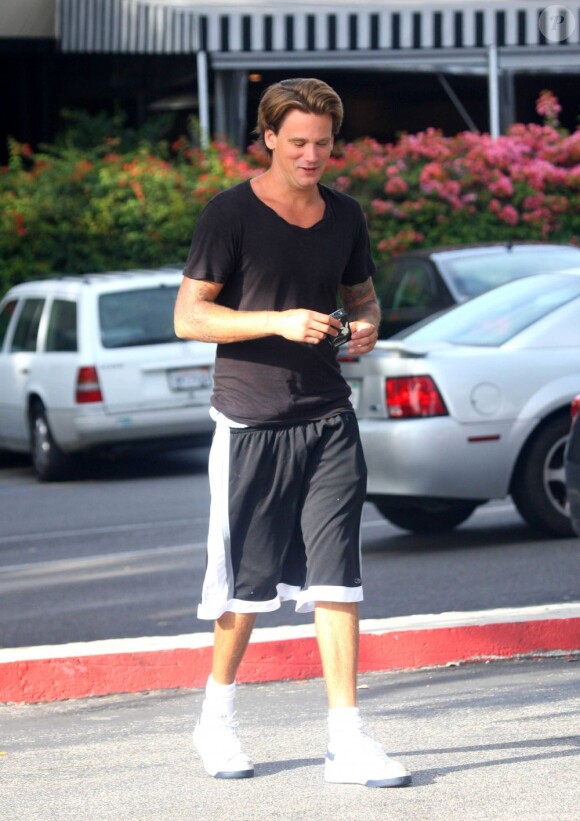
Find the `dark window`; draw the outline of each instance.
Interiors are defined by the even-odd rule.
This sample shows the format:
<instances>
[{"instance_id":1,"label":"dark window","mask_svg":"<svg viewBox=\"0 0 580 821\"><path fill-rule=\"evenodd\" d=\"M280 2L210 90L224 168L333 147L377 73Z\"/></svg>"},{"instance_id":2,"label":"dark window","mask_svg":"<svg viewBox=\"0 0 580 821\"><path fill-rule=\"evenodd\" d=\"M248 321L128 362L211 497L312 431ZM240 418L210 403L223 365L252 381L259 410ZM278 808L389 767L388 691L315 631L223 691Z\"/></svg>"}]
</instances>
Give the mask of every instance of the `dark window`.
<instances>
[{"instance_id":1,"label":"dark window","mask_svg":"<svg viewBox=\"0 0 580 821\"><path fill-rule=\"evenodd\" d=\"M417 49L421 48L422 44L422 15L419 13L413 13L412 19L413 35L413 48Z\"/></svg>"},{"instance_id":2,"label":"dark window","mask_svg":"<svg viewBox=\"0 0 580 821\"><path fill-rule=\"evenodd\" d=\"M392 293L392 309L427 307L435 305L436 291L431 272L428 266L420 261L409 260L396 266L396 280L397 284Z\"/></svg>"},{"instance_id":3,"label":"dark window","mask_svg":"<svg viewBox=\"0 0 580 821\"><path fill-rule=\"evenodd\" d=\"M290 15L286 15L285 20L285 46L286 50L290 51L294 50L294 18Z\"/></svg>"},{"instance_id":4,"label":"dark window","mask_svg":"<svg viewBox=\"0 0 580 821\"><path fill-rule=\"evenodd\" d=\"M0 350L2 349L8 328L16 307L18 301L14 300L9 302L4 306L0 315Z\"/></svg>"},{"instance_id":5,"label":"dark window","mask_svg":"<svg viewBox=\"0 0 580 821\"><path fill-rule=\"evenodd\" d=\"M77 351L77 306L75 301L55 299L52 305L48 326L45 348L46 352L73 352Z\"/></svg>"},{"instance_id":6,"label":"dark window","mask_svg":"<svg viewBox=\"0 0 580 821\"><path fill-rule=\"evenodd\" d=\"M205 15L200 17L200 37L201 49L206 52L208 48L208 19Z\"/></svg>"},{"instance_id":7,"label":"dark window","mask_svg":"<svg viewBox=\"0 0 580 821\"><path fill-rule=\"evenodd\" d=\"M220 50L225 52L229 51L230 46L229 41L229 18L226 16L220 16L220 39L221 43Z\"/></svg>"},{"instance_id":8,"label":"dark window","mask_svg":"<svg viewBox=\"0 0 580 821\"><path fill-rule=\"evenodd\" d=\"M504 11L497 11L496 14L496 42L498 46L505 46L506 32L506 17Z\"/></svg>"},{"instance_id":9,"label":"dark window","mask_svg":"<svg viewBox=\"0 0 580 821\"><path fill-rule=\"evenodd\" d=\"M538 9L537 16L537 25L539 30L539 34L538 43L541 45L546 45L548 41L542 30L542 26L540 26L540 18L543 13L543 9Z\"/></svg>"},{"instance_id":10,"label":"dark window","mask_svg":"<svg viewBox=\"0 0 580 821\"><path fill-rule=\"evenodd\" d=\"M307 15L307 49L311 51L315 50L316 46L316 19L314 15Z\"/></svg>"},{"instance_id":11,"label":"dark window","mask_svg":"<svg viewBox=\"0 0 580 821\"><path fill-rule=\"evenodd\" d=\"M44 300L40 299L27 299L24 304L18 319L11 347L11 352L32 352L36 350L38 330L44 304Z\"/></svg>"},{"instance_id":12,"label":"dark window","mask_svg":"<svg viewBox=\"0 0 580 821\"><path fill-rule=\"evenodd\" d=\"M175 342L177 338L174 333L173 324L173 311L177 293L177 286L160 286L160 287L109 293L101 295L99 299L99 310L101 341L104 348L115 348L170 343Z\"/></svg>"},{"instance_id":13,"label":"dark window","mask_svg":"<svg viewBox=\"0 0 580 821\"><path fill-rule=\"evenodd\" d=\"M394 12L391 19L392 37L392 49L400 49L400 14Z\"/></svg>"},{"instance_id":14,"label":"dark window","mask_svg":"<svg viewBox=\"0 0 580 821\"><path fill-rule=\"evenodd\" d=\"M442 12L435 12L433 19L433 46L436 48L442 48Z\"/></svg>"},{"instance_id":15,"label":"dark window","mask_svg":"<svg viewBox=\"0 0 580 821\"><path fill-rule=\"evenodd\" d=\"M273 47L273 20L272 16L268 15L264 17L264 51L272 51Z\"/></svg>"},{"instance_id":16,"label":"dark window","mask_svg":"<svg viewBox=\"0 0 580 821\"><path fill-rule=\"evenodd\" d=\"M481 11L477 11L475 14L475 43L476 47L484 47L484 13Z\"/></svg>"},{"instance_id":17,"label":"dark window","mask_svg":"<svg viewBox=\"0 0 580 821\"><path fill-rule=\"evenodd\" d=\"M370 48L374 50L379 49L379 23L380 19L378 14L371 14L370 19Z\"/></svg>"},{"instance_id":18,"label":"dark window","mask_svg":"<svg viewBox=\"0 0 580 821\"><path fill-rule=\"evenodd\" d=\"M351 14L349 17L349 49L356 50L358 45L358 16L355 14Z\"/></svg>"},{"instance_id":19,"label":"dark window","mask_svg":"<svg viewBox=\"0 0 580 821\"><path fill-rule=\"evenodd\" d=\"M247 51L251 51L252 47L251 38L251 17L245 14L242 18L242 50Z\"/></svg>"},{"instance_id":20,"label":"dark window","mask_svg":"<svg viewBox=\"0 0 580 821\"><path fill-rule=\"evenodd\" d=\"M518 11L517 16L517 40L519 46L526 45L526 11Z\"/></svg>"},{"instance_id":21,"label":"dark window","mask_svg":"<svg viewBox=\"0 0 580 821\"><path fill-rule=\"evenodd\" d=\"M463 12L454 12L454 43L455 47L462 47L464 43L463 42Z\"/></svg>"},{"instance_id":22,"label":"dark window","mask_svg":"<svg viewBox=\"0 0 580 821\"><path fill-rule=\"evenodd\" d=\"M336 15L328 15L327 19L328 33L328 50L336 50L337 46L337 20Z\"/></svg>"},{"instance_id":23,"label":"dark window","mask_svg":"<svg viewBox=\"0 0 580 821\"><path fill-rule=\"evenodd\" d=\"M435 274L430 265L424 260L411 257L401 257L391 262L383 269L378 292L381 309L381 324L379 334L381 338L387 338L451 303L452 299L445 289L439 289Z\"/></svg>"}]
</instances>

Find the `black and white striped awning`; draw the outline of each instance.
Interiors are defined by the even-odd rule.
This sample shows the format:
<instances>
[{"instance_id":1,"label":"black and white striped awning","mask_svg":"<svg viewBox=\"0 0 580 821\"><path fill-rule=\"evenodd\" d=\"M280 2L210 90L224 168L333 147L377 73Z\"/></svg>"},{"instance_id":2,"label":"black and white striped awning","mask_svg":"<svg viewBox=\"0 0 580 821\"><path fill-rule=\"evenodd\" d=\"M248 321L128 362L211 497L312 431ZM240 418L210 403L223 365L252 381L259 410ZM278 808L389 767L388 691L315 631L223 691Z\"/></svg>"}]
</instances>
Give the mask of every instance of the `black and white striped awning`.
<instances>
[{"instance_id":1,"label":"black and white striped awning","mask_svg":"<svg viewBox=\"0 0 580 821\"><path fill-rule=\"evenodd\" d=\"M556 52L567 62L566 52L570 52L578 70L578 47L580 43L580 2L569 3L564 7L566 15L564 36L557 40L543 32L540 18L546 4L534 2L476 2L469 0L459 3L443 0L438 3L413 2L397 3L351 0L286 3L272 1L197 3L193 0L57 0L57 37L63 52L167 54L185 54L203 51L211 53L214 66L245 67L260 57L260 64L280 64L280 60L320 65L321 58L344 64L363 57L371 64L382 55L391 55L403 61L406 54L416 56L453 51L456 57L495 45L514 55L540 50Z\"/></svg>"}]
</instances>

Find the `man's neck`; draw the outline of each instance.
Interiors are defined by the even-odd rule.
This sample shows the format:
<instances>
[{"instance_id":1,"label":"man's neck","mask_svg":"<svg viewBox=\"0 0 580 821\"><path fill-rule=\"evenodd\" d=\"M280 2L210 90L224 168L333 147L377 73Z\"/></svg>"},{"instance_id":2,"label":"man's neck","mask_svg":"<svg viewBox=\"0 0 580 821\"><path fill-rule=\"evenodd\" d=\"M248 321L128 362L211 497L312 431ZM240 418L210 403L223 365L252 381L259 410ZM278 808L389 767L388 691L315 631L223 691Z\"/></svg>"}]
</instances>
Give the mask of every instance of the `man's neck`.
<instances>
[{"instance_id":1,"label":"man's neck","mask_svg":"<svg viewBox=\"0 0 580 821\"><path fill-rule=\"evenodd\" d=\"M286 179L281 177L271 168L265 173L254 179L254 190L262 199L283 203L288 207L294 209L306 209L318 205L322 199L317 184L303 188L291 185Z\"/></svg>"},{"instance_id":2,"label":"man's neck","mask_svg":"<svg viewBox=\"0 0 580 821\"><path fill-rule=\"evenodd\" d=\"M324 215L325 205L317 185L302 189L293 187L277 180L268 171L264 174L253 179L251 183L254 192L259 199L279 215L283 219L291 224L305 228L309 228L319 222Z\"/></svg>"}]
</instances>

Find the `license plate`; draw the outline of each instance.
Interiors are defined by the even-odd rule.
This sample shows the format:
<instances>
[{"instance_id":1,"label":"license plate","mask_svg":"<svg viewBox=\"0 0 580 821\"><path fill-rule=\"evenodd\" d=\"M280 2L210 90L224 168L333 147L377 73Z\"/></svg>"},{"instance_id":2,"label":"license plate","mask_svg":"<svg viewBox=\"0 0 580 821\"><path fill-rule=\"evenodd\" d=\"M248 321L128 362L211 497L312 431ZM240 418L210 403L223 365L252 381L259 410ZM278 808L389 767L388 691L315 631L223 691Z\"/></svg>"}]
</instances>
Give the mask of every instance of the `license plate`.
<instances>
[{"instance_id":1,"label":"license plate","mask_svg":"<svg viewBox=\"0 0 580 821\"><path fill-rule=\"evenodd\" d=\"M350 387L351 391L350 401L355 411L358 409L360 397L362 381L361 379L346 379L347 383Z\"/></svg>"},{"instance_id":2,"label":"license plate","mask_svg":"<svg viewBox=\"0 0 580 821\"><path fill-rule=\"evenodd\" d=\"M187 391L211 387L211 377L209 368L191 368L187 369L183 369L168 371L168 382L169 386L172 391Z\"/></svg>"}]
</instances>

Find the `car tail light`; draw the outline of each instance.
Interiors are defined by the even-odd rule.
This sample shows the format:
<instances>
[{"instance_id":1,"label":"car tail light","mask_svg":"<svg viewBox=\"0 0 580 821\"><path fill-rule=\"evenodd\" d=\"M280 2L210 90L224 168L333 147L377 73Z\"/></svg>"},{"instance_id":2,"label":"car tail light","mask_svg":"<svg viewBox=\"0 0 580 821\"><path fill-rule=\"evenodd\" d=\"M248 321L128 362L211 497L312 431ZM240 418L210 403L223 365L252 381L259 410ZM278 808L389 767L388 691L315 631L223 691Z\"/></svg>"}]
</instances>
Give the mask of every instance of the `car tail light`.
<instances>
[{"instance_id":1,"label":"car tail light","mask_svg":"<svg viewBox=\"0 0 580 821\"><path fill-rule=\"evenodd\" d=\"M433 379L429 376L412 376L408 377L390 378L386 379L386 403L389 416L395 418L410 418L444 416L449 414Z\"/></svg>"},{"instance_id":2,"label":"car tail light","mask_svg":"<svg viewBox=\"0 0 580 821\"><path fill-rule=\"evenodd\" d=\"M77 373L76 400L77 403L85 403L102 402L103 399L96 368L92 367L81 367Z\"/></svg>"},{"instance_id":3,"label":"car tail light","mask_svg":"<svg viewBox=\"0 0 580 821\"><path fill-rule=\"evenodd\" d=\"M574 424L577 422L580 415L580 394L572 400L570 410L571 414L572 424Z\"/></svg>"}]
</instances>

